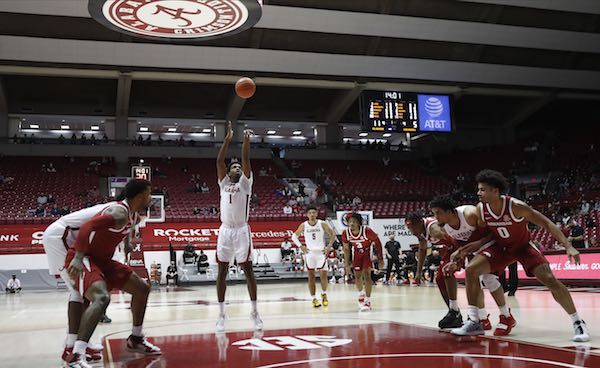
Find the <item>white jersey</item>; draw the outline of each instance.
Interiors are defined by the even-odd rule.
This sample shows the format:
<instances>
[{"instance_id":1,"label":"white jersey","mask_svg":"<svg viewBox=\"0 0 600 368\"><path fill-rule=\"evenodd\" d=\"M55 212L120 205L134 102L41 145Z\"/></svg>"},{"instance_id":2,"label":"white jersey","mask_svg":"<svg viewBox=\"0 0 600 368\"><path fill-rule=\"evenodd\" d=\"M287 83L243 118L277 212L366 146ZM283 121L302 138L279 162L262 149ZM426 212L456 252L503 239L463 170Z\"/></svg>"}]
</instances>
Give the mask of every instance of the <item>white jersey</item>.
<instances>
[{"instance_id":1,"label":"white jersey","mask_svg":"<svg viewBox=\"0 0 600 368\"><path fill-rule=\"evenodd\" d=\"M323 221L318 219L315 225L310 225L308 221L304 221L304 236L307 249L312 252L323 252L325 245L325 232L323 228Z\"/></svg>"},{"instance_id":2,"label":"white jersey","mask_svg":"<svg viewBox=\"0 0 600 368\"><path fill-rule=\"evenodd\" d=\"M237 183L232 183L227 174L224 179L218 182L220 189L220 218L222 223L227 226L234 227L240 227L247 224L249 216L251 193L252 195L253 176L251 172L249 179L243 173Z\"/></svg>"},{"instance_id":3,"label":"white jersey","mask_svg":"<svg viewBox=\"0 0 600 368\"><path fill-rule=\"evenodd\" d=\"M477 228L467 223L464 213L467 206L458 206L456 210L460 225L458 229L453 228L449 224L445 224L444 227L445 232L452 238L456 240L461 241L468 242L471 236Z\"/></svg>"}]
</instances>

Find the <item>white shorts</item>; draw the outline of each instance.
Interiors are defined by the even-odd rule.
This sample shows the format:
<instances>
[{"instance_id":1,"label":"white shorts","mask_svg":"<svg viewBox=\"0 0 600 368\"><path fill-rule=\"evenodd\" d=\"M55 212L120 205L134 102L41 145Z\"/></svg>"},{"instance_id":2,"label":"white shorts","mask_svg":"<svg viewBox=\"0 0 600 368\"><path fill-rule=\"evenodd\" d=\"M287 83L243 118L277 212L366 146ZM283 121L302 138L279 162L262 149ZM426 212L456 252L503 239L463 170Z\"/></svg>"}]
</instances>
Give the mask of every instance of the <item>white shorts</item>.
<instances>
[{"instance_id":1,"label":"white shorts","mask_svg":"<svg viewBox=\"0 0 600 368\"><path fill-rule=\"evenodd\" d=\"M251 231L249 225L244 225L240 227L232 227L222 224L220 227L217 241L216 260L220 263L229 263L235 259L239 265L240 264L252 261L252 246Z\"/></svg>"},{"instance_id":2,"label":"white shorts","mask_svg":"<svg viewBox=\"0 0 600 368\"><path fill-rule=\"evenodd\" d=\"M326 256L323 252L317 252L308 252L305 257L306 257L306 266L308 270L323 270L328 271Z\"/></svg>"},{"instance_id":3,"label":"white shorts","mask_svg":"<svg viewBox=\"0 0 600 368\"><path fill-rule=\"evenodd\" d=\"M44 249L47 256L50 275L60 275L61 271L64 267L65 260L69 246L68 244L72 244L71 234L64 225L59 222L56 222L52 224L44 231L42 240Z\"/></svg>"}]
</instances>

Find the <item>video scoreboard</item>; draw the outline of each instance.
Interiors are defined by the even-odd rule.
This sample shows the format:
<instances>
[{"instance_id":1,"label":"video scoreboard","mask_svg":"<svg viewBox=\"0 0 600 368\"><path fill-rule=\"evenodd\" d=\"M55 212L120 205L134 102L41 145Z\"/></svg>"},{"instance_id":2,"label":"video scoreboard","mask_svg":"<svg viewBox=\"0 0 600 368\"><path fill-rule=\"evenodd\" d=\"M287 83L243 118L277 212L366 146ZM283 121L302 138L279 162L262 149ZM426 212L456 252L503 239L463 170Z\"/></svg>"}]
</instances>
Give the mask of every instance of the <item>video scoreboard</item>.
<instances>
[{"instance_id":1,"label":"video scoreboard","mask_svg":"<svg viewBox=\"0 0 600 368\"><path fill-rule=\"evenodd\" d=\"M425 132L451 132L452 128L450 99L449 95L429 95L406 92L388 91L364 91L360 97L360 112L363 131L412 133Z\"/></svg>"}]
</instances>

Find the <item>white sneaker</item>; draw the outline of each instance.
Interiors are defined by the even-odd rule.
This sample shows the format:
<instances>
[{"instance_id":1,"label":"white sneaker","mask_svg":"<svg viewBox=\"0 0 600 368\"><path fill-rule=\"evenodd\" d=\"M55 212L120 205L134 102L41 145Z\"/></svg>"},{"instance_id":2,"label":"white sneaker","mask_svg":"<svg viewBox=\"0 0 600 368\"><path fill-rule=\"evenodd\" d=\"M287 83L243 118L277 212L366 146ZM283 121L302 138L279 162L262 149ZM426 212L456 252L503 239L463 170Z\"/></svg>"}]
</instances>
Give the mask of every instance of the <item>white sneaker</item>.
<instances>
[{"instance_id":1,"label":"white sneaker","mask_svg":"<svg viewBox=\"0 0 600 368\"><path fill-rule=\"evenodd\" d=\"M462 336L470 336L485 335L485 332L480 322L475 322L469 319L461 326L463 327L452 329L451 332L452 334Z\"/></svg>"},{"instance_id":2,"label":"white sneaker","mask_svg":"<svg viewBox=\"0 0 600 368\"><path fill-rule=\"evenodd\" d=\"M104 348L102 347L104 346L98 343L95 343L89 342L87 347L90 349L101 352Z\"/></svg>"},{"instance_id":3,"label":"white sneaker","mask_svg":"<svg viewBox=\"0 0 600 368\"><path fill-rule=\"evenodd\" d=\"M66 361L63 361L63 367L70 368L92 368L92 366L87 363L85 355L82 355L73 353L68 357Z\"/></svg>"},{"instance_id":4,"label":"white sneaker","mask_svg":"<svg viewBox=\"0 0 600 368\"><path fill-rule=\"evenodd\" d=\"M161 349L151 343L143 336L139 337L139 336L130 335L127 340L126 347L127 351L148 355L158 355L162 354Z\"/></svg>"},{"instance_id":5,"label":"white sneaker","mask_svg":"<svg viewBox=\"0 0 600 368\"><path fill-rule=\"evenodd\" d=\"M590 339L589 331L585 322L585 321L581 320L573 323L574 330L574 334L573 341L576 342L588 342Z\"/></svg>"},{"instance_id":6,"label":"white sneaker","mask_svg":"<svg viewBox=\"0 0 600 368\"><path fill-rule=\"evenodd\" d=\"M365 299L364 302L360 308L360 311L363 312L371 311L371 304L370 299Z\"/></svg>"},{"instance_id":7,"label":"white sneaker","mask_svg":"<svg viewBox=\"0 0 600 368\"><path fill-rule=\"evenodd\" d=\"M263 322L258 313L259 312L252 312L250 316L250 317L254 324L255 330L262 330L263 328Z\"/></svg>"},{"instance_id":8,"label":"white sneaker","mask_svg":"<svg viewBox=\"0 0 600 368\"><path fill-rule=\"evenodd\" d=\"M225 330L225 323L226 317L224 314L220 314L218 319L216 323L216 331L219 332L224 332Z\"/></svg>"}]
</instances>

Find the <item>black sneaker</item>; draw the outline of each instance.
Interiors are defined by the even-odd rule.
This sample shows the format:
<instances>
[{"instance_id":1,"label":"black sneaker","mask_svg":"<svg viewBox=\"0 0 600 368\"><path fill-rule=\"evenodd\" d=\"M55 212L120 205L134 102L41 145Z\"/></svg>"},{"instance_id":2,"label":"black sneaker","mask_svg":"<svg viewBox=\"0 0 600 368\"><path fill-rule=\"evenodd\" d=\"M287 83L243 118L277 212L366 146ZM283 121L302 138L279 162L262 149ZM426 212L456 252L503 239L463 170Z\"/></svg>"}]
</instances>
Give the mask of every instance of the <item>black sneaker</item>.
<instances>
[{"instance_id":1,"label":"black sneaker","mask_svg":"<svg viewBox=\"0 0 600 368\"><path fill-rule=\"evenodd\" d=\"M463 325L463 321L461 313L459 311L449 310L448 312L443 319L439 321L438 325L440 329L444 329L457 328L461 327Z\"/></svg>"},{"instance_id":2,"label":"black sneaker","mask_svg":"<svg viewBox=\"0 0 600 368\"><path fill-rule=\"evenodd\" d=\"M104 315L103 315L100 320L99 322L101 323L105 323L108 324L112 322L112 318L111 320L108 316Z\"/></svg>"}]
</instances>

